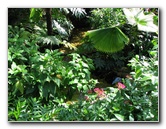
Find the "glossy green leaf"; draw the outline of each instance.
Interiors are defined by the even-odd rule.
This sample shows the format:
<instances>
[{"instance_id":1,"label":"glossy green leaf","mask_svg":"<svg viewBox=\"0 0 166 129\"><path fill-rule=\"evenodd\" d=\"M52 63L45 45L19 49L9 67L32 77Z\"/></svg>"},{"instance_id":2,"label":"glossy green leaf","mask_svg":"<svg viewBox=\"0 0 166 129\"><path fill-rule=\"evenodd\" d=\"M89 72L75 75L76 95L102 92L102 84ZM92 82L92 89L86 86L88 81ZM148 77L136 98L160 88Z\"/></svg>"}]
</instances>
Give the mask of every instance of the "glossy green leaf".
<instances>
[{"instance_id":1,"label":"glossy green leaf","mask_svg":"<svg viewBox=\"0 0 166 129\"><path fill-rule=\"evenodd\" d=\"M82 89L82 85L83 84L79 83L77 85L78 90L80 91Z\"/></svg>"},{"instance_id":2,"label":"glossy green leaf","mask_svg":"<svg viewBox=\"0 0 166 129\"><path fill-rule=\"evenodd\" d=\"M138 81L144 81L151 80L151 76L147 76L149 75L145 76Z\"/></svg>"},{"instance_id":3,"label":"glossy green leaf","mask_svg":"<svg viewBox=\"0 0 166 129\"><path fill-rule=\"evenodd\" d=\"M86 63L82 62L82 66L86 68L90 68L89 67Z\"/></svg>"},{"instance_id":4,"label":"glossy green leaf","mask_svg":"<svg viewBox=\"0 0 166 129\"><path fill-rule=\"evenodd\" d=\"M17 66L15 62L13 62L11 66L11 67L13 70L17 68Z\"/></svg>"},{"instance_id":5,"label":"glossy green leaf","mask_svg":"<svg viewBox=\"0 0 166 129\"><path fill-rule=\"evenodd\" d=\"M29 16L30 20L33 16L34 18L35 12L35 8L32 8L30 12L30 18Z\"/></svg>"},{"instance_id":6,"label":"glossy green leaf","mask_svg":"<svg viewBox=\"0 0 166 129\"><path fill-rule=\"evenodd\" d=\"M128 94L124 93L125 97L130 100L130 96Z\"/></svg>"},{"instance_id":7,"label":"glossy green leaf","mask_svg":"<svg viewBox=\"0 0 166 129\"><path fill-rule=\"evenodd\" d=\"M42 9L36 8L31 8L30 13L29 19L32 19L36 21L37 22L38 22L40 18L41 18L43 14Z\"/></svg>"},{"instance_id":8,"label":"glossy green leaf","mask_svg":"<svg viewBox=\"0 0 166 129\"><path fill-rule=\"evenodd\" d=\"M69 84L77 84L79 81L78 77L77 79L76 77L75 79L69 82Z\"/></svg>"},{"instance_id":9,"label":"glossy green leaf","mask_svg":"<svg viewBox=\"0 0 166 129\"><path fill-rule=\"evenodd\" d=\"M47 87L48 83L47 81L46 84L45 82L42 88L42 97L48 99L48 85Z\"/></svg>"},{"instance_id":10,"label":"glossy green leaf","mask_svg":"<svg viewBox=\"0 0 166 129\"><path fill-rule=\"evenodd\" d=\"M54 81L57 85L59 88L60 86L61 80L57 78L55 78Z\"/></svg>"},{"instance_id":11,"label":"glossy green leaf","mask_svg":"<svg viewBox=\"0 0 166 129\"><path fill-rule=\"evenodd\" d=\"M52 81L48 82L45 82L44 86L45 84L47 86L47 90L49 90L51 94L52 92L53 96L56 92L56 86L54 82Z\"/></svg>"},{"instance_id":12,"label":"glossy green leaf","mask_svg":"<svg viewBox=\"0 0 166 129\"><path fill-rule=\"evenodd\" d=\"M142 73L141 69L138 69L136 72L135 77L137 80L138 76L139 78Z\"/></svg>"},{"instance_id":13,"label":"glossy green leaf","mask_svg":"<svg viewBox=\"0 0 166 129\"><path fill-rule=\"evenodd\" d=\"M138 76L139 78L142 73L141 66L136 66L135 71L135 77L137 80Z\"/></svg>"},{"instance_id":14,"label":"glossy green leaf","mask_svg":"<svg viewBox=\"0 0 166 129\"><path fill-rule=\"evenodd\" d=\"M120 110L119 106L114 106L112 107L115 111L119 111Z\"/></svg>"},{"instance_id":15,"label":"glossy green leaf","mask_svg":"<svg viewBox=\"0 0 166 129\"><path fill-rule=\"evenodd\" d=\"M84 91L88 91L88 89L89 89L87 85L84 85L83 88Z\"/></svg>"},{"instance_id":16,"label":"glossy green leaf","mask_svg":"<svg viewBox=\"0 0 166 129\"><path fill-rule=\"evenodd\" d=\"M24 87L22 82L18 81L17 81L15 85L15 86L21 93L22 95L24 92Z\"/></svg>"},{"instance_id":17,"label":"glossy green leaf","mask_svg":"<svg viewBox=\"0 0 166 129\"><path fill-rule=\"evenodd\" d=\"M132 121L134 121L134 117L133 114L130 114L129 116L129 120Z\"/></svg>"},{"instance_id":18,"label":"glossy green leaf","mask_svg":"<svg viewBox=\"0 0 166 129\"><path fill-rule=\"evenodd\" d=\"M121 121L125 120L124 119L124 116L119 114L114 114L117 119Z\"/></svg>"}]
</instances>

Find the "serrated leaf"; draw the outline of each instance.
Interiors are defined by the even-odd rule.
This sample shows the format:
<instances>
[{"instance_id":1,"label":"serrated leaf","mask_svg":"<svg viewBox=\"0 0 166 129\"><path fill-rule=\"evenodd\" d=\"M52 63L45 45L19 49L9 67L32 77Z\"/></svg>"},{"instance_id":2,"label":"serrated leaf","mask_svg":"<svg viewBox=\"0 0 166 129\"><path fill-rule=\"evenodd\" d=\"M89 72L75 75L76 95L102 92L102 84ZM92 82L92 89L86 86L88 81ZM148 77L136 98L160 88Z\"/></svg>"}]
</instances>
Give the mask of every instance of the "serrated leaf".
<instances>
[{"instance_id":1,"label":"serrated leaf","mask_svg":"<svg viewBox=\"0 0 166 129\"><path fill-rule=\"evenodd\" d=\"M53 26L56 27L56 28L60 35L68 36L68 34L64 28L62 27L61 26L56 20L53 20Z\"/></svg>"},{"instance_id":2,"label":"serrated leaf","mask_svg":"<svg viewBox=\"0 0 166 129\"><path fill-rule=\"evenodd\" d=\"M105 67L106 64L105 61L100 58L96 58L95 60L94 58L94 63L96 67L97 68L101 69Z\"/></svg>"},{"instance_id":3,"label":"serrated leaf","mask_svg":"<svg viewBox=\"0 0 166 129\"><path fill-rule=\"evenodd\" d=\"M124 116L119 114L114 114L117 119L121 121L125 120L124 119Z\"/></svg>"},{"instance_id":4,"label":"serrated leaf","mask_svg":"<svg viewBox=\"0 0 166 129\"><path fill-rule=\"evenodd\" d=\"M82 8L69 8L69 9L73 14L74 15L79 18L80 18L85 15L86 15L86 11Z\"/></svg>"}]
</instances>

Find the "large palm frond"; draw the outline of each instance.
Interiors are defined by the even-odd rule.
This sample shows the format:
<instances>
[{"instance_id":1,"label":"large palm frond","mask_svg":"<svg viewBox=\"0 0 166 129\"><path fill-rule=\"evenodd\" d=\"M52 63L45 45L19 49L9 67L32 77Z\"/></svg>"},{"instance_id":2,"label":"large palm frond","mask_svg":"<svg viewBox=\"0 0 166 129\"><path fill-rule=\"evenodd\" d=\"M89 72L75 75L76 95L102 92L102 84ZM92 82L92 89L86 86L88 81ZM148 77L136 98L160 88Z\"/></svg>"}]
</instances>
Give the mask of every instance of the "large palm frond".
<instances>
[{"instance_id":1,"label":"large palm frond","mask_svg":"<svg viewBox=\"0 0 166 129\"><path fill-rule=\"evenodd\" d=\"M108 27L110 28L100 29L99 29L88 31L86 35L89 36L90 39L94 45L95 48L100 51L104 52L108 52L113 53L119 51L123 49L125 45L125 43L128 43L129 42L129 38L117 27Z\"/></svg>"}]
</instances>

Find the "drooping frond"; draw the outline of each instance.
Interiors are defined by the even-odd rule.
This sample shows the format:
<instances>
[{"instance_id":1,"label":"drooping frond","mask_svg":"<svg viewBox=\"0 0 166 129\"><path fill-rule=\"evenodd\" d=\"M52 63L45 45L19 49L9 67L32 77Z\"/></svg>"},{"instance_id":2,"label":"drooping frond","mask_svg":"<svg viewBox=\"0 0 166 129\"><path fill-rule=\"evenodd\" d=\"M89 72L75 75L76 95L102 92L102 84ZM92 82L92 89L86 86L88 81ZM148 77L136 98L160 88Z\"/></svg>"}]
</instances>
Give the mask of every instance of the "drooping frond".
<instances>
[{"instance_id":1,"label":"drooping frond","mask_svg":"<svg viewBox=\"0 0 166 129\"><path fill-rule=\"evenodd\" d=\"M38 38L40 43L41 42L44 44L50 44L55 45L59 45L60 41L59 39L54 36L48 36L44 37L40 37Z\"/></svg>"},{"instance_id":2,"label":"drooping frond","mask_svg":"<svg viewBox=\"0 0 166 129\"><path fill-rule=\"evenodd\" d=\"M86 13L84 9L82 8L69 8L69 9L75 17L81 18L81 17L86 15Z\"/></svg>"},{"instance_id":3,"label":"drooping frond","mask_svg":"<svg viewBox=\"0 0 166 129\"><path fill-rule=\"evenodd\" d=\"M89 36L89 37L94 45L95 48L100 51L104 52L108 52L112 53L122 50L124 47L125 43L128 43L129 41L128 37L117 27L114 27L110 28L100 29L89 31L88 31L86 35Z\"/></svg>"},{"instance_id":4,"label":"drooping frond","mask_svg":"<svg viewBox=\"0 0 166 129\"><path fill-rule=\"evenodd\" d=\"M85 9L81 8L59 8L60 12L62 12L64 14L69 14L70 13L74 16L78 18L80 18L86 15L86 13Z\"/></svg>"},{"instance_id":5,"label":"drooping frond","mask_svg":"<svg viewBox=\"0 0 166 129\"><path fill-rule=\"evenodd\" d=\"M57 30L60 35L68 36L68 34L64 28L62 27L61 26L57 21L53 20L53 26L56 27Z\"/></svg>"}]
</instances>

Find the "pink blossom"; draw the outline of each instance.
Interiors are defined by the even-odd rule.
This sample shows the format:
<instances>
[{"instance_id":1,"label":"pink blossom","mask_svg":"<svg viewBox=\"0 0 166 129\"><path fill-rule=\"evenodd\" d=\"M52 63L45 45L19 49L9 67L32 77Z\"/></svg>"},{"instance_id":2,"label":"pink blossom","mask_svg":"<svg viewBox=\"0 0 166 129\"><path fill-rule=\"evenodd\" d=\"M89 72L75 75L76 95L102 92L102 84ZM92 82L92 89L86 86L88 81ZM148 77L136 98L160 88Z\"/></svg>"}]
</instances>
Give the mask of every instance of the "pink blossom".
<instances>
[{"instance_id":1,"label":"pink blossom","mask_svg":"<svg viewBox=\"0 0 166 129\"><path fill-rule=\"evenodd\" d=\"M119 90L122 89L126 88L127 87L123 84L119 82L118 81L117 86Z\"/></svg>"},{"instance_id":2,"label":"pink blossom","mask_svg":"<svg viewBox=\"0 0 166 129\"><path fill-rule=\"evenodd\" d=\"M105 96L104 90L101 88L102 89L98 88L95 88L94 91L95 92L99 95L97 96L100 97Z\"/></svg>"},{"instance_id":3,"label":"pink blossom","mask_svg":"<svg viewBox=\"0 0 166 129\"><path fill-rule=\"evenodd\" d=\"M94 91L95 92L97 92L101 90L99 88L95 88Z\"/></svg>"}]
</instances>

